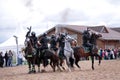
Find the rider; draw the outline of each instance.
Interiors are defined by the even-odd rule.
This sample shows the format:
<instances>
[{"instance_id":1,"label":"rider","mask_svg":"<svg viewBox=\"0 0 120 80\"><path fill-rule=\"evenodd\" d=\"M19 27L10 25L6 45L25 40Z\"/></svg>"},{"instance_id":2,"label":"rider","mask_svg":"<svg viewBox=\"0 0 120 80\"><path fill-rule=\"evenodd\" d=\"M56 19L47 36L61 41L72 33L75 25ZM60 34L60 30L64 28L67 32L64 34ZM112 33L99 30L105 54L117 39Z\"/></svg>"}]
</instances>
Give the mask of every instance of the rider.
<instances>
[{"instance_id":1,"label":"rider","mask_svg":"<svg viewBox=\"0 0 120 80\"><path fill-rule=\"evenodd\" d=\"M33 47L33 52L35 56L37 48L36 46L37 44L37 40L36 33L35 32L31 32L31 28L31 27L27 29L29 30L26 35L26 40L29 39L30 39L31 42ZM30 34L31 33L31 36Z\"/></svg>"},{"instance_id":2,"label":"rider","mask_svg":"<svg viewBox=\"0 0 120 80\"><path fill-rule=\"evenodd\" d=\"M64 58L65 56L64 57L64 52L65 40L65 35L64 34L60 34L60 35L57 40L57 41L59 45L60 50L59 53L60 57Z\"/></svg>"},{"instance_id":3,"label":"rider","mask_svg":"<svg viewBox=\"0 0 120 80\"><path fill-rule=\"evenodd\" d=\"M91 55L92 54L92 50L93 46L89 41L90 41L91 36L89 32L91 30L88 29L84 31L83 34L83 38L82 36L83 42L83 46L88 47L89 47L90 51Z\"/></svg>"},{"instance_id":4,"label":"rider","mask_svg":"<svg viewBox=\"0 0 120 80\"><path fill-rule=\"evenodd\" d=\"M36 34L35 32L31 32L31 34L30 38L32 42L33 48L36 48L37 43L37 39Z\"/></svg>"},{"instance_id":5,"label":"rider","mask_svg":"<svg viewBox=\"0 0 120 80\"><path fill-rule=\"evenodd\" d=\"M40 39L41 46L40 50L42 57L44 54L44 50L47 49L48 49L48 43L49 41L47 37L47 33L44 33L42 36L41 41Z\"/></svg>"},{"instance_id":6,"label":"rider","mask_svg":"<svg viewBox=\"0 0 120 80\"><path fill-rule=\"evenodd\" d=\"M56 54L57 49L58 51L57 44L56 36L54 35L51 36L50 45L50 49L54 51Z\"/></svg>"},{"instance_id":7,"label":"rider","mask_svg":"<svg viewBox=\"0 0 120 80\"><path fill-rule=\"evenodd\" d=\"M34 56L37 52L36 53L37 50L37 40L36 33L35 32L31 32L30 40L31 40L33 48L33 50Z\"/></svg>"}]
</instances>

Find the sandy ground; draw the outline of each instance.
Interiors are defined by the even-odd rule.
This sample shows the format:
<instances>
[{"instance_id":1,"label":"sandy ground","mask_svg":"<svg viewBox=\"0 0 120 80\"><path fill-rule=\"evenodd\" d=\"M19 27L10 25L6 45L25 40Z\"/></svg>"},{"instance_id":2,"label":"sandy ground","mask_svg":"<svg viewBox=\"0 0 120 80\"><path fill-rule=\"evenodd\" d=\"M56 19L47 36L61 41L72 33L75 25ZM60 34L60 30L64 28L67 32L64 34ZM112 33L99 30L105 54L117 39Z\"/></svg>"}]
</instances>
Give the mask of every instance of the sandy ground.
<instances>
[{"instance_id":1,"label":"sandy ground","mask_svg":"<svg viewBox=\"0 0 120 80\"><path fill-rule=\"evenodd\" d=\"M92 70L91 67L91 61L80 61L79 63L81 66L81 70L80 70L76 67L75 66L75 70L71 72L66 71L60 72L59 71L53 72L50 66L49 66L46 68L47 72L43 73L38 73L38 72L35 74L28 74L28 66L26 65L19 66L13 67L8 67L0 68L0 80L120 80L120 60L109 60L105 61L103 60L101 65L99 67L98 65L98 61L95 61L95 70Z\"/></svg>"}]
</instances>

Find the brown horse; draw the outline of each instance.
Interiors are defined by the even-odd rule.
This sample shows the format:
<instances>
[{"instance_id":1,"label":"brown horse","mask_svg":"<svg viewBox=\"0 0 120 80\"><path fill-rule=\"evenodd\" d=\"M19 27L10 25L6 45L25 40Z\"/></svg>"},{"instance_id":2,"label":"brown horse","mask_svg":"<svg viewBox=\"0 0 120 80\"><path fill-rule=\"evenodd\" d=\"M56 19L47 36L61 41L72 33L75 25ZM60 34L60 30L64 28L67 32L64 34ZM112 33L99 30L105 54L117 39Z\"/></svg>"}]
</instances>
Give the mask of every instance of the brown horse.
<instances>
[{"instance_id":1,"label":"brown horse","mask_svg":"<svg viewBox=\"0 0 120 80\"><path fill-rule=\"evenodd\" d=\"M43 67L45 68L48 64L48 60L50 60L50 65L55 73L55 69L56 67L61 71L59 64L60 64L59 61L60 60L59 57L50 50L48 49L43 50L45 51L41 51L43 52L41 56L40 54L40 61L43 62Z\"/></svg>"},{"instance_id":2,"label":"brown horse","mask_svg":"<svg viewBox=\"0 0 120 80\"><path fill-rule=\"evenodd\" d=\"M96 46L96 39L97 39L102 36L100 34L98 35L94 33L92 33L90 42L94 45L93 46L92 52L94 53L87 52L87 54L84 49L84 47L80 46L75 46L73 47L75 60L75 63L79 69L80 67L78 63L81 57L82 59L82 57L89 58L87 57L91 56L92 64L92 68L94 71L94 56L98 57L99 59L99 66L101 62L101 58L102 59L100 55L98 55L98 50ZM72 41L72 45L76 45L76 42L74 41ZM95 43L93 43L93 42L94 42Z\"/></svg>"},{"instance_id":3,"label":"brown horse","mask_svg":"<svg viewBox=\"0 0 120 80\"><path fill-rule=\"evenodd\" d=\"M35 66L36 55L34 55L34 50L35 52L34 48L33 48L30 40L27 40L26 43L26 47L24 51L25 53L25 57L28 63L29 71L28 73L36 73ZM32 66L32 67L31 68L31 66Z\"/></svg>"}]
</instances>

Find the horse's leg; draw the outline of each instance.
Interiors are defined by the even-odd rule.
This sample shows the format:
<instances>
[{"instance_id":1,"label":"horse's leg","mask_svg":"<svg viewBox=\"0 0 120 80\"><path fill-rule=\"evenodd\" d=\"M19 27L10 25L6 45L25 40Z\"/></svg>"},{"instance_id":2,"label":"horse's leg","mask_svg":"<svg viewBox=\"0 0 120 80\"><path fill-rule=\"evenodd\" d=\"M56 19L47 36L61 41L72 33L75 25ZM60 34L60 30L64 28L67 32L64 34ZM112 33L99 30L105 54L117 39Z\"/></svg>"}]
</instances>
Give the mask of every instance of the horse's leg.
<instances>
[{"instance_id":1,"label":"horse's leg","mask_svg":"<svg viewBox=\"0 0 120 80\"><path fill-rule=\"evenodd\" d=\"M55 72L56 64L57 63L53 61L53 72Z\"/></svg>"},{"instance_id":2,"label":"horse's leg","mask_svg":"<svg viewBox=\"0 0 120 80\"><path fill-rule=\"evenodd\" d=\"M94 55L91 55L92 65L92 70L94 70Z\"/></svg>"},{"instance_id":3,"label":"horse's leg","mask_svg":"<svg viewBox=\"0 0 120 80\"><path fill-rule=\"evenodd\" d=\"M38 72L40 72L40 63L38 63Z\"/></svg>"},{"instance_id":4,"label":"horse's leg","mask_svg":"<svg viewBox=\"0 0 120 80\"><path fill-rule=\"evenodd\" d=\"M69 57L66 57L66 62L68 67L68 71L71 72L70 64L69 59Z\"/></svg>"},{"instance_id":5,"label":"horse's leg","mask_svg":"<svg viewBox=\"0 0 120 80\"><path fill-rule=\"evenodd\" d=\"M42 69L42 72L46 72L45 69L48 64L48 62L47 58L44 57L42 60L44 69Z\"/></svg>"},{"instance_id":6,"label":"horse's leg","mask_svg":"<svg viewBox=\"0 0 120 80\"><path fill-rule=\"evenodd\" d=\"M40 58L39 53L39 49L37 47L36 59L38 68L38 72L40 72Z\"/></svg>"},{"instance_id":7,"label":"horse's leg","mask_svg":"<svg viewBox=\"0 0 120 80\"><path fill-rule=\"evenodd\" d=\"M71 54L72 55L69 59L71 67L74 68L74 66L75 58L73 53L74 53L73 49L70 51L72 51Z\"/></svg>"},{"instance_id":8,"label":"horse's leg","mask_svg":"<svg viewBox=\"0 0 120 80\"><path fill-rule=\"evenodd\" d=\"M74 67L74 60L71 56L69 59L71 67Z\"/></svg>"},{"instance_id":9,"label":"horse's leg","mask_svg":"<svg viewBox=\"0 0 120 80\"><path fill-rule=\"evenodd\" d=\"M60 65L64 71L65 69L62 64L64 63L64 61L61 57L60 60Z\"/></svg>"},{"instance_id":10,"label":"horse's leg","mask_svg":"<svg viewBox=\"0 0 120 80\"><path fill-rule=\"evenodd\" d=\"M31 62L28 60L27 59L29 71L28 73L30 74L32 70L31 69Z\"/></svg>"},{"instance_id":11,"label":"horse's leg","mask_svg":"<svg viewBox=\"0 0 120 80\"><path fill-rule=\"evenodd\" d=\"M55 69L57 65L58 70L63 71L60 69L59 62L59 58L56 54L53 59L53 70L55 73Z\"/></svg>"},{"instance_id":12,"label":"horse's leg","mask_svg":"<svg viewBox=\"0 0 120 80\"><path fill-rule=\"evenodd\" d=\"M53 68L51 69L55 68L53 66L53 62L54 61L50 60L50 66Z\"/></svg>"},{"instance_id":13,"label":"horse's leg","mask_svg":"<svg viewBox=\"0 0 120 80\"><path fill-rule=\"evenodd\" d=\"M35 57L33 57L32 64L32 72L35 73L36 73L35 66Z\"/></svg>"},{"instance_id":14,"label":"horse's leg","mask_svg":"<svg viewBox=\"0 0 120 80\"><path fill-rule=\"evenodd\" d=\"M32 64L32 72L35 73L36 73L35 66L35 64Z\"/></svg>"},{"instance_id":15,"label":"horse's leg","mask_svg":"<svg viewBox=\"0 0 120 80\"><path fill-rule=\"evenodd\" d=\"M99 64L98 65L102 64L101 63L102 57L100 55L96 54L94 55L99 58Z\"/></svg>"},{"instance_id":16,"label":"horse's leg","mask_svg":"<svg viewBox=\"0 0 120 80\"><path fill-rule=\"evenodd\" d=\"M79 59L77 59L76 58L75 63L78 68L80 68L79 63L78 65Z\"/></svg>"},{"instance_id":17,"label":"horse's leg","mask_svg":"<svg viewBox=\"0 0 120 80\"><path fill-rule=\"evenodd\" d=\"M59 59L56 63L57 67L60 71L62 71L59 65Z\"/></svg>"},{"instance_id":18,"label":"horse's leg","mask_svg":"<svg viewBox=\"0 0 120 80\"><path fill-rule=\"evenodd\" d=\"M38 72L40 72L40 61L38 57L37 56L37 60Z\"/></svg>"}]
</instances>

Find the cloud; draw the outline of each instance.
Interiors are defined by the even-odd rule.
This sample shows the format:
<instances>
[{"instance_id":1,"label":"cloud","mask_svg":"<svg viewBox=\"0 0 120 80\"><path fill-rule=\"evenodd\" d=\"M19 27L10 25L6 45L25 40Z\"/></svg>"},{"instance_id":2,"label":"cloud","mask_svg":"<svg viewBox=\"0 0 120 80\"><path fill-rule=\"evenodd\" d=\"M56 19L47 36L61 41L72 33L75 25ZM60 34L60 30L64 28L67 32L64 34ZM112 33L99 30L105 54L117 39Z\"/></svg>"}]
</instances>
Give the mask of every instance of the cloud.
<instances>
[{"instance_id":1,"label":"cloud","mask_svg":"<svg viewBox=\"0 0 120 80\"><path fill-rule=\"evenodd\" d=\"M0 0L0 29L2 29L2 32L1 30L0 34L4 34L4 36L0 36L3 40L2 41L10 37L14 32L16 28L22 26L25 30L26 28L27 27L32 26L33 31L37 32L37 34L41 34L39 33L43 32L54 24L61 23L77 24L86 25L92 25L105 24L109 26L119 26L120 17L119 13L120 15L120 1L118 0L79 0ZM10 32L10 36L9 34Z\"/></svg>"},{"instance_id":2,"label":"cloud","mask_svg":"<svg viewBox=\"0 0 120 80\"><path fill-rule=\"evenodd\" d=\"M115 5L119 6L120 4L120 0L114 0L116 1L112 0L105 0L111 4L117 6Z\"/></svg>"},{"instance_id":3,"label":"cloud","mask_svg":"<svg viewBox=\"0 0 120 80\"><path fill-rule=\"evenodd\" d=\"M47 21L56 22L65 23L70 22L83 21L88 20L89 19L89 15L88 17L84 12L70 9L71 8L67 8L58 13L53 15L49 15L44 18L43 22Z\"/></svg>"}]
</instances>

